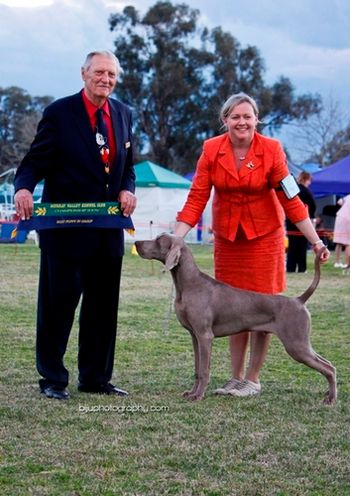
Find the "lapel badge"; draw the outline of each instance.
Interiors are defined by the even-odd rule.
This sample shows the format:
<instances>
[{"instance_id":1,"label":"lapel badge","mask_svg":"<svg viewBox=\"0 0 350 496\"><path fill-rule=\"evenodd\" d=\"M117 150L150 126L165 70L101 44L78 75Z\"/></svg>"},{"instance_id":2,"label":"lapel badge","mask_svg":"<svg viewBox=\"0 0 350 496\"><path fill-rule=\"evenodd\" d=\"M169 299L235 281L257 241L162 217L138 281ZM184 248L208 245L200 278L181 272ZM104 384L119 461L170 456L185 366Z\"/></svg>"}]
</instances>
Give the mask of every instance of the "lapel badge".
<instances>
[{"instance_id":1,"label":"lapel badge","mask_svg":"<svg viewBox=\"0 0 350 496\"><path fill-rule=\"evenodd\" d=\"M253 169L254 167L254 163L253 165L252 161L249 161L246 165L249 169Z\"/></svg>"},{"instance_id":2,"label":"lapel badge","mask_svg":"<svg viewBox=\"0 0 350 496\"><path fill-rule=\"evenodd\" d=\"M106 144L106 140L102 134L98 132L96 134L96 142L98 146L102 146Z\"/></svg>"}]
</instances>

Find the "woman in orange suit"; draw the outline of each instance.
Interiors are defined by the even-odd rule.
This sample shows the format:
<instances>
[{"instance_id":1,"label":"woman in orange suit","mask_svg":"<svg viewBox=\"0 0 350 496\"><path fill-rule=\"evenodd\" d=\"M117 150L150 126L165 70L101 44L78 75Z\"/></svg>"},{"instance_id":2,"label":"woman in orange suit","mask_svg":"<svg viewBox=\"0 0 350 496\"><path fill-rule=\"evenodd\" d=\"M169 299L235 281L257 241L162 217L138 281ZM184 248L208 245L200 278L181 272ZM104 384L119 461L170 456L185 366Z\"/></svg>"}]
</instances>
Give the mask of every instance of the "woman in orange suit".
<instances>
[{"instance_id":1,"label":"woman in orange suit","mask_svg":"<svg viewBox=\"0 0 350 496\"><path fill-rule=\"evenodd\" d=\"M323 243L319 238L311 222L306 208L297 195L287 167L285 155L279 142L257 133L258 109L255 101L243 92L229 97L222 107L220 117L226 132L204 142L203 150L198 162L191 189L182 211L178 213L175 235L184 237L197 223L206 205L213 186L212 226L214 237L214 262L216 279L239 288L270 294L277 294L285 290L285 262L284 229L285 215L294 223L311 244L315 253L322 249ZM232 377L222 388L216 390L216 394L229 394L235 396L249 396L261 393L260 372L268 349L271 333L252 333L250 340L250 361L245 371L245 359L250 336L249 329L243 333L230 337ZM322 263L328 260L330 252L326 249L321 256ZM287 183L287 189L281 187Z\"/></svg>"}]
</instances>

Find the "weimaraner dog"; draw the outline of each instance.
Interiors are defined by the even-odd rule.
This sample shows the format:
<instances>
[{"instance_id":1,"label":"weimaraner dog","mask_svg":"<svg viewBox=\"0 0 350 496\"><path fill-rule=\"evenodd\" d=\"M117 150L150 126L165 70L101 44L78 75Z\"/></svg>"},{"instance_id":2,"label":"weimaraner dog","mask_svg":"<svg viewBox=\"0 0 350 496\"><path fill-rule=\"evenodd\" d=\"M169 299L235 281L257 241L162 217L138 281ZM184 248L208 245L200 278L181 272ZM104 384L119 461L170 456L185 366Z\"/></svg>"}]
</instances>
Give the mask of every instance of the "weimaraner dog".
<instances>
[{"instance_id":1,"label":"weimaraner dog","mask_svg":"<svg viewBox=\"0 0 350 496\"><path fill-rule=\"evenodd\" d=\"M163 233L154 240L136 241L136 250L142 258L159 260L170 270L176 290L175 309L178 321L191 333L195 360L195 382L193 388L183 395L188 399L193 401L202 400L209 381L210 358L213 338L227 336L247 330L258 332L270 332L277 335L292 358L318 371L326 377L329 387L324 400L325 405L335 403L337 394L336 371L332 364L313 351L309 338L311 323L309 313L304 304L313 293L318 285L320 278L320 251L315 260L315 271L314 278L310 286L301 296L292 298L280 295L268 295L256 292L238 289L216 280L200 271L194 260L192 253L182 238Z\"/></svg>"}]
</instances>

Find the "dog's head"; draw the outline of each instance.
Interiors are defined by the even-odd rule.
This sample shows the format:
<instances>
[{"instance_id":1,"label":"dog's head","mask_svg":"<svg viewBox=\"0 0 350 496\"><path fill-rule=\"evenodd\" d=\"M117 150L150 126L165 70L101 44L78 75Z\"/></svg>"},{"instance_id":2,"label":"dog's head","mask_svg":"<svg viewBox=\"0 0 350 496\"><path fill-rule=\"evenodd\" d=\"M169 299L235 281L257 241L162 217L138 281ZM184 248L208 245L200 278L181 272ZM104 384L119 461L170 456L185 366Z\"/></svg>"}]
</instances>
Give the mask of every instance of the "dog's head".
<instances>
[{"instance_id":1,"label":"dog's head","mask_svg":"<svg viewBox=\"0 0 350 496\"><path fill-rule=\"evenodd\" d=\"M184 245L184 241L182 237L175 236L165 233L163 233L152 240L138 241L135 242L136 250L141 257L147 259L154 259L163 263L168 270L173 269L179 262L181 255L181 250Z\"/></svg>"}]
</instances>

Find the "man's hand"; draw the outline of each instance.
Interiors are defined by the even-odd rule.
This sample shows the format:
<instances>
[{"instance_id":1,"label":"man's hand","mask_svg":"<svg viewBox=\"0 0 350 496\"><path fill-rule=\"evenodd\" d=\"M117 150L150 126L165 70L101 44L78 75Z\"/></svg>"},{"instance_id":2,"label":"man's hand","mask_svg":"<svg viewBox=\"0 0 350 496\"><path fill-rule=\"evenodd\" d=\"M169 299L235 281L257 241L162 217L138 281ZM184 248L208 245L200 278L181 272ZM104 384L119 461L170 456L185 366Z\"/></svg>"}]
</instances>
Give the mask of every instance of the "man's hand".
<instances>
[{"instance_id":1,"label":"man's hand","mask_svg":"<svg viewBox=\"0 0 350 496\"><path fill-rule=\"evenodd\" d=\"M126 190L122 190L119 195L118 197L118 201L120 202L122 211L124 216L128 217L129 216L133 213L136 207L137 200L135 195L131 192Z\"/></svg>"},{"instance_id":2,"label":"man's hand","mask_svg":"<svg viewBox=\"0 0 350 496\"><path fill-rule=\"evenodd\" d=\"M14 197L15 206L17 215L19 216L21 220L29 220L33 213L33 198L32 194L29 190L25 189L19 189L16 193Z\"/></svg>"}]
</instances>

